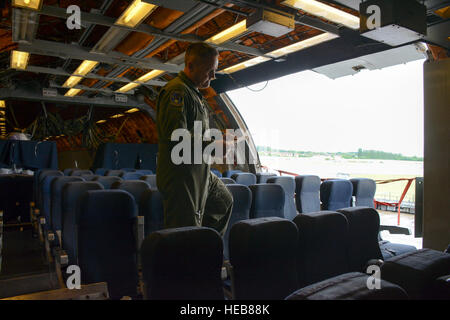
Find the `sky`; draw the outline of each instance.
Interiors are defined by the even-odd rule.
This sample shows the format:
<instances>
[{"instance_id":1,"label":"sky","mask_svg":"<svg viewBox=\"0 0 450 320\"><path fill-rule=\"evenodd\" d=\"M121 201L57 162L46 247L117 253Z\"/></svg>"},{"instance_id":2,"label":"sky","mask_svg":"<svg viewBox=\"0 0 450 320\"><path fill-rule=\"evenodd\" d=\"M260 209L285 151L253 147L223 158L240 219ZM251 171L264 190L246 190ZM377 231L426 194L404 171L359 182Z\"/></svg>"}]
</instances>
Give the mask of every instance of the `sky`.
<instances>
[{"instance_id":1,"label":"sky","mask_svg":"<svg viewBox=\"0 0 450 320\"><path fill-rule=\"evenodd\" d=\"M362 70L357 74L333 80L323 75L310 71L305 71L269 81L227 92L243 117L257 146L269 146L273 148L295 150L321 152L356 152L360 148L367 150L378 150L412 156L423 156L424 131L423 126L423 59L374 71Z\"/></svg>"}]
</instances>

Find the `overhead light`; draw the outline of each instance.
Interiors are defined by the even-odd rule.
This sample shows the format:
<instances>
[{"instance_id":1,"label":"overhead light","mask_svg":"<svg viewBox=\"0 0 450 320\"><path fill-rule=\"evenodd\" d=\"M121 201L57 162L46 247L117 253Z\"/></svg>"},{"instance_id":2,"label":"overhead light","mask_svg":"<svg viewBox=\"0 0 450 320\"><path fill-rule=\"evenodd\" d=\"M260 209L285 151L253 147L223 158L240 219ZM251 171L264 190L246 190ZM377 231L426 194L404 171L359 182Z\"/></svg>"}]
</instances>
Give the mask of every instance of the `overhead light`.
<instances>
[{"instance_id":1,"label":"overhead light","mask_svg":"<svg viewBox=\"0 0 450 320\"><path fill-rule=\"evenodd\" d=\"M329 33L322 33L322 34L310 38L281 48L268 53L266 54L269 56L276 58L295 52L304 49L318 44L333 39L337 38L339 36Z\"/></svg>"},{"instance_id":2,"label":"overhead light","mask_svg":"<svg viewBox=\"0 0 450 320\"><path fill-rule=\"evenodd\" d=\"M134 27L141 23L144 19L150 15L152 11L158 7L156 5L144 2L140 0L135 0L122 14L116 22L116 24L125 26L130 27Z\"/></svg>"},{"instance_id":3,"label":"overhead light","mask_svg":"<svg viewBox=\"0 0 450 320\"><path fill-rule=\"evenodd\" d=\"M214 44L221 44L225 42L242 34L247 31L246 22L246 20L242 20L242 21L232 26L217 34L206 40L206 42L208 42Z\"/></svg>"},{"instance_id":4,"label":"overhead light","mask_svg":"<svg viewBox=\"0 0 450 320\"><path fill-rule=\"evenodd\" d=\"M95 123L99 124L104 123L107 121L105 120L100 120Z\"/></svg>"},{"instance_id":5,"label":"overhead light","mask_svg":"<svg viewBox=\"0 0 450 320\"><path fill-rule=\"evenodd\" d=\"M63 87L70 88L78 84L82 79L82 77L76 76L70 76L63 85Z\"/></svg>"},{"instance_id":6,"label":"overhead light","mask_svg":"<svg viewBox=\"0 0 450 320\"><path fill-rule=\"evenodd\" d=\"M138 112L141 110L137 108L134 108L130 109L124 112L129 113L133 113Z\"/></svg>"},{"instance_id":7,"label":"overhead light","mask_svg":"<svg viewBox=\"0 0 450 320\"><path fill-rule=\"evenodd\" d=\"M30 53L21 51L13 50L11 56L11 68L16 69L25 70L28 64Z\"/></svg>"},{"instance_id":8,"label":"overhead light","mask_svg":"<svg viewBox=\"0 0 450 320\"><path fill-rule=\"evenodd\" d=\"M222 72L229 74L235 72L239 71L246 68L271 60L270 58L264 57L258 57L251 59L232 66L222 70Z\"/></svg>"},{"instance_id":9,"label":"overhead light","mask_svg":"<svg viewBox=\"0 0 450 320\"><path fill-rule=\"evenodd\" d=\"M115 91L117 92L124 93L129 91L139 86L141 84L135 83L130 83L126 85Z\"/></svg>"},{"instance_id":10,"label":"overhead light","mask_svg":"<svg viewBox=\"0 0 450 320\"><path fill-rule=\"evenodd\" d=\"M68 90L66 94L64 95L67 96L72 97L78 94L81 90L82 89L75 89L71 88L73 89Z\"/></svg>"},{"instance_id":11,"label":"overhead light","mask_svg":"<svg viewBox=\"0 0 450 320\"><path fill-rule=\"evenodd\" d=\"M4 100L0 100L0 108L5 108L6 106L6 104Z\"/></svg>"},{"instance_id":12,"label":"overhead light","mask_svg":"<svg viewBox=\"0 0 450 320\"><path fill-rule=\"evenodd\" d=\"M144 83L166 72L162 70L154 70L150 72L149 72L146 74L135 80L135 82L139 82ZM124 93L129 91L139 86L141 84L137 83L130 83L126 85L117 90L116 92Z\"/></svg>"},{"instance_id":13,"label":"overhead light","mask_svg":"<svg viewBox=\"0 0 450 320\"><path fill-rule=\"evenodd\" d=\"M93 67L94 68L100 63L96 61L86 60L85 59L75 71L73 74L76 75L85 75L92 71Z\"/></svg>"},{"instance_id":14,"label":"overhead light","mask_svg":"<svg viewBox=\"0 0 450 320\"><path fill-rule=\"evenodd\" d=\"M41 0L13 0L13 5L14 7L18 7L36 10L40 10L42 6L43 1Z\"/></svg>"},{"instance_id":15,"label":"overhead light","mask_svg":"<svg viewBox=\"0 0 450 320\"><path fill-rule=\"evenodd\" d=\"M154 70L142 76L136 80L134 81L139 82L146 82L166 72L162 70Z\"/></svg>"},{"instance_id":16,"label":"overhead light","mask_svg":"<svg viewBox=\"0 0 450 320\"><path fill-rule=\"evenodd\" d=\"M111 118L115 119L113 118L119 118L124 116L124 114L117 114L110 117Z\"/></svg>"},{"instance_id":17,"label":"overhead light","mask_svg":"<svg viewBox=\"0 0 450 320\"><path fill-rule=\"evenodd\" d=\"M359 29L360 25L360 21L359 17L357 17L344 11L335 8L315 0L286 0L282 2L282 4L298 9L299 9L311 14L339 24L341 24L353 29Z\"/></svg>"}]
</instances>

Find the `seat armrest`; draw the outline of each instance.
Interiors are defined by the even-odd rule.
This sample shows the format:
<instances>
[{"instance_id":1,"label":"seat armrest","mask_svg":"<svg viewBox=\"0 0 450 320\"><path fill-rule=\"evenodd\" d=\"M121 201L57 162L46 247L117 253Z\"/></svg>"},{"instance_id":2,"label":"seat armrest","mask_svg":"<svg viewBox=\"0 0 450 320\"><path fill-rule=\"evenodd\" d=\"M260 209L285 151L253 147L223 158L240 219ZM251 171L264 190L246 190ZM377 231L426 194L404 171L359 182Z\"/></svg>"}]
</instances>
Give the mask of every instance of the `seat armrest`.
<instances>
[{"instance_id":1,"label":"seat armrest","mask_svg":"<svg viewBox=\"0 0 450 320\"><path fill-rule=\"evenodd\" d=\"M388 233L394 234L398 234L411 235L411 231L408 228L396 226L386 225L380 225L380 227L379 231L383 231L386 230L390 232Z\"/></svg>"},{"instance_id":2,"label":"seat armrest","mask_svg":"<svg viewBox=\"0 0 450 320\"><path fill-rule=\"evenodd\" d=\"M368 273L368 268L371 266L378 266L380 269L384 262L384 261L380 259L370 259L366 264L364 270L362 270L370 275L373 273Z\"/></svg>"},{"instance_id":3,"label":"seat armrest","mask_svg":"<svg viewBox=\"0 0 450 320\"><path fill-rule=\"evenodd\" d=\"M144 239L144 216L137 216L137 221L136 228L137 228L136 233L138 244L137 242L138 249L139 251Z\"/></svg>"}]
</instances>

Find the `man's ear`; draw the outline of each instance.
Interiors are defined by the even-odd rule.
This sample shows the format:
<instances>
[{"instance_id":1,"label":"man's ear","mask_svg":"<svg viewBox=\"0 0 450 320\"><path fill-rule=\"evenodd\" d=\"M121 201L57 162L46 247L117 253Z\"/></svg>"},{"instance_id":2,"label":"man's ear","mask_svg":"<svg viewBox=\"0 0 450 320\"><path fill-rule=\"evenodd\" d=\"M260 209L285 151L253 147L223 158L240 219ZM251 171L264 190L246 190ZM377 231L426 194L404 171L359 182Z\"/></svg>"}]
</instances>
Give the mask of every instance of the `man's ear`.
<instances>
[{"instance_id":1,"label":"man's ear","mask_svg":"<svg viewBox=\"0 0 450 320\"><path fill-rule=\"evenodd\" d=\"M194 65L192 61L192 60L188 62L187 63L187 67L190 72L194 71L193 70Z\"/></svg>"}]
</instances>

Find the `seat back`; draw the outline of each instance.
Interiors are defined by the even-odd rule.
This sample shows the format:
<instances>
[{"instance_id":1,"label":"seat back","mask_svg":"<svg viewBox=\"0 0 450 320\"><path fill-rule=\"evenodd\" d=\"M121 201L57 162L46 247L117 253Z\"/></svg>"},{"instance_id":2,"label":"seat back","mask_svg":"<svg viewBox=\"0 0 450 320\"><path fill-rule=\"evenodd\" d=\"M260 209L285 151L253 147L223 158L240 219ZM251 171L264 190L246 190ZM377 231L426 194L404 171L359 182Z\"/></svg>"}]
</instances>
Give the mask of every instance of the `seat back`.
<instances>
[{"instance_id":1,"label":"seat back","mask_svg":"<svg viewBox=\"0 0 450 320\"><path fill-rule=\"evenodd\" d=\"M62 188L61 199L61 216L62 246L68 255L69 264L78 264L78 242L77 231L78 233L77 224L77 210L80 198L84 193L90 190L102 190L103 186L97 182L82 182L78 181L76 182L66 182Z\"/></svg>"},{"instance_id":2,"label":"seat back","mask_svg":"<svg viewBox=\"0 0 450 320\"><path fill-rule=\"evenodd\" d=\"M115 176L122 177L126 172L127 171L119 170L107 170L105 174L105 176Z\"/></svg>"},{"instance_id":3,"label":"seat back","mask_svg":"<svg viewBox=\"0 0 450 320\"><path fill-rule=\"evenodd\" d=\"M155 231L160 230L164 228L164 223L163 202L161 193L155 188L152 188L143 192L139 206L139 210L140 214L144 216L144 236L147 236L151 233Z\"/></svg>"},{"instance_id":4,"label":"seat back","mask_svg":"<svg viewBox=\"0 0 450 320\"><path fill-rule=\"evenodd\" d=\"M249 186L249 187L252 192L252 203L250 213L250 218L275 217L279 217L284 218L284 208L285 196L283 188L277 184L257 184Z\"/></svg>"},{"instance_id":5,"label":"seat back","mask_svg":"<svg viewBox=\"0 0 450 320\"><path fill-rule=\"evenodd\" d=\"M42 208L42 195L41 193L42 183L46 176L62 176L63 174L62 172L58 170L48 169L42 169L35 172L34 179L35 200L38 208Z\"/></svg>"},{"instance_id":6,"label":"seat back","mask_svg":"<svg viewBox=\"0 0 450 320\"><path fill-rule=\"evenodd\" d=\"M226 171L225 171L222 173L222 177L227 178L231 178L232 175L236 173L243 172L240 170L228 170Z\"/></svg>"},{"instance_id":7,"label":"seat back","mask_svg":"<svg viewBox=\"0 0 450 320\"><path fill-rule=\"evenodd\" d=\"M236 184L236 181L231 178L227 178L221 177L223 178L219 178L225 185L232 184Z\"/></svg>"},{"instance_id":8,"label":"seat back","mask_svg":"<svg viewBox=\"0 0 450 320\"><path fill-rule=\"evenodd\" d=\"M46 227L50 228L51 224L51 188L52 182L57 178L63 176L62 172L58 172L60 173L56 173L53 175L49 175L45 176L41 183L40 192L41 199L40 204L41 202L41 208L40 206L42 216L44 216L46 221Z\"/></svg>"},{"instance_id":9,"label":"seat back","mask_svg":"<svg viewBox=\"0 0 450 320\"><path fill-rule=\"evenodd\" d=\"M384 262L381 268L380 274L383 279L401 286L407 292L411 299L417 299L422 300L427 299L450 300L450 285L449 281L450 275L450 254L435 250L425 248L416 251L403 254L392 258Z\"/></svg>"},{"instance_id":10,"label":"seat back","mask_svg":"<svg viewBox=\"0 0 450 320\"><path fill-rule=\"evenodd\" d=\"M137 169L136 172L141 174L144 175L150 175L154 174L152 170L142 169Z\"/></svg>"},{"instance_id":11,"label":"seat back","mask_svg":"<svg viewBox=\"0 0 450 320\"><path fill-rule=\"evenodd\" d=\"M123 181L123 179L117 176L101 176L94 178L93 182L94 181L96 181L102 184L103 185L105 189L110 189L113 183L119 182Z\"/></svg>"},{"instance_id":12,"label":"seat back","mask_svg":"<svg viewBox=\"0 0 450 320\"><path fill-rule=\"evenodd\" d=\"M86 181L92 181L97 177L99 177L99 175L89 174L84 174L79 176L81 177Z\"/></svg>"},{"instance_id":13,"label":"seat back","mask_svg":"<svg viewBox=\"0 0 450 320\"><path fill-rule=\"evenodd\" d=\"M338 212L344 214L347 219L349 228L349 266L351 271L366 272L365 267L368 261L372 259L383 259L378 240L378 236L380 225L380 220L378 212L375 209L366 207L351 207L338 210Z\"/></svg>"},{"instance_id":14,"label":"seat back","mask_svg":"<svg viewBox=\"0 0 450 320\"><path fill-rule=\"evenodd\" d=\"M352 197L353 189L352 183L348 180L343 180L338 179L334 180L327 180L323 182L320 186L320 197L322 204L322 210L336 211L336 210L349 207L351 202Z\"/></svg>"},{"instance_id":15,"label":"seat back","mask_svg":"<svg viewBox=\"0 0 450 320\"><path fill-rule=\"evenodd\" d=\"M294 177L288 176L281 176L277 177L272 177L267 179L267 183L272 183L279 184L283 189L285 193L284 216L285 218L290 220L294 219L297 215L297 211L296 209L294 196L295 194L295 184Z\"/></svg>"},{"instance_id":16,"label":"seat back","mask_svg":"<svg viewBox=\"0 0 450 320\"><path fill-rule=\"evenodd\" d=\"M282 299L298 288L296 265L296 256L298 241L298 231L296 226L292 221L276 217L245 220L235 223L231 229L230 236L230 260L232 267L232 284L234 299L256 300L263 299Z\"/></svg>"},{"instance_id":17,"label":"seat back","mask_svg":"<svg viewBox=\"0 0 450 320\"><path fill-rule=\"evenodd\" d=\"M141 180L145 181L150 184L151 187L153 188L157 188L156 179L156 174L152 174L150 175L144 175L139 178Z\"/></svg>"},{"instance_id":18,"label":"seat back","mask_svg":"<svg viewBox=\"0 0 450 320\"><path fill-rule=\"evenodd\" d=\"M300 213L305 213L316 212L320 211L320 187L321 181L319 177L314 175L300 175L295 177L295 200L297 211Z\"/></svg>"},{"instance_id":19,"label":"seat back","mask_svg":"<svg viewBox=\"0 0 450 320\"><path fill-rule=\"evenodd\" d=\"M259 173L256 173L257 182L256 183L258 184L267 183L267 180L268 178L278 176L274 173L263 172Z\"/></svg>"},{"instance_id":20,"label":"seat back","mask_svg":"<svg viewBox=\"0 0 450 320\"><path fill-rule=\"evenodd\" d=\"M62 190L65 185L70 182L83 181L85 180L81 177L77 176L61 176L56 178L53 182L51 186L51 220L50 218L51 227L54 231L58 230L62 230Z\"/></svg>"},{"instance_id":21,"label":"seat back","mask_svg":"<svg viewBox=\"0 0 450 320\"><path fill-rule=\"evenodd\" d=\"M238 173L234 173L231 178L236 181L237 185L238 184L249 186L255 184L256 184L256 176L252 173L244 172L240 172Z\"/></svg>"},{"instance_id":22,"label":"seat back","mask_svg":"<svg viewBox=\"0 0 450 320\"><path fill-rule=\"evenodd\" d=\"M211 168L211 172L215 174L216 176L220 178L221 176L222 178L222 174L219 170Z\"/></svg>"},{"instance_id":23,"label":"seat back","mask_svg":"<svg viewBox=\"0 0 450 320\"><path fill-rule=\"evenodd\" d=\"M122 177L123 180L139 180L142 175L143 177L143 174L136 172L126 172Z\"/></svg>"},{"instance_id":24,"label":"seat back","mask_svg":"<svg viewBox=\"0 0 450 320\"><path fill-rule=\"evenodd\" d=\"M76 176L89 175L93 175L93 172L89 170L74 170L70 172L70 176Z\"/></svg>"},{"instance_id":25,"label":"seat back","mask_svg":"<svg viewBox=\"0 0 450 320\"><path fill-rule=\"evenodd\" d=\"M70 176L72 172L72 171L77 170L79 169L77 168L67 168L63 170L63 174L66 176Z\"/></svg>"},{"instance_id":26,"label":"seat back","mask_svg":"<svg viewBox=\"0 0 450 320\"><path fill-rule=\"evenodd\" d=\"M127 172L136 172L136 169L134 168L121 168L120 170L126 173Z\"/></svg>"},{"instance_id":27,"label":"seat back","mask_svg":"<svg viewBox=\"0 0 450 320\"><path fill-rule=\"evenodd\" d=\"M96 169L95 170L95 175L104 176L105 174L109 169L105 168L98 168Z\"/></svg>"},{"instance_id":28,"label":"seat back","mask_svg":"<svg viewBox=\"0 0 450 320\"><path fill-rule=\"evenodd\" d=\"M349 180L353 186L353 196L355 196L355 202L354 206L364 206L374 208L374 198L376 191L376 184L374 180L366 178L354 178Z\"/></svg>"},{"instance_id":29,"label":"seat back","mask_svg":"<svg viewBox=\"0 0 450 320\"><path fill-rule=\"evenodd\" d=\"M336 212L328 211L314 212L316 213L299 214L293 221L299 229L299 242L297 254L297 272L299 280L299 287L303 287L343 273L349 272L348 241L349 232L347 220L344 215Z\"/></svg>"},{"instance_id":30,"label":"seat back","mask_svg":"<svg viewBox=\"0 0 450 320\"><path fill-rule=\"evenodd\" d=\"M86 191L81 197L78 211L78 258L83 283L107 282L109 294L112 299L119 299L123 296L135 297L137 293L138 278L137 271L137 240L134 232L137 221L137 208L133 198L129 193L123 190L97 190L93 191Z\"/></svg>"},{"instance_id":31,"label":"seat back","mask_svg":"<svg viewBox=\"0 0 450 320\"><path fill-rule=\"evenodd\" d=\"M234 224L242 220L247 220L250 216L250 212L252 195L250 190L247 186L236 184L231 184L226 186L232 195L233 199L233 206L229 221L225 232L223 237L224 247L224 259L227 260L229 259L229 236L231 228Z\"/></svg>"},{"instance_id":32,"label":"seat back","mask_svg":"<svg viewBox=\"0 0 450 320\"><path fill-rule=\"evenodd\" d=\"M116 182L112 184L111 189L117 189L124 190L130 193L133 197L137 206L138 206L138 215L143 215L140 210L140 206L141 200L144 194L149 190L150 190L150 186L147 182L140 180L127 181L125 180L120 182Z\"/></svg>"},{"instance_id":33,"label":"seat back","mask_svg":"<svg viewBox=\"0 0 450 320\"><path fill-rule=\"evenodd\" d=\"M145 285L145 293L147 299L197 300L224 299L221 277L222 258L222 241L217 231L204 227L181 227L156 231L149 235L144 241L141 248L141 256L143 277Z\"/></svg>"}]
</instances>

